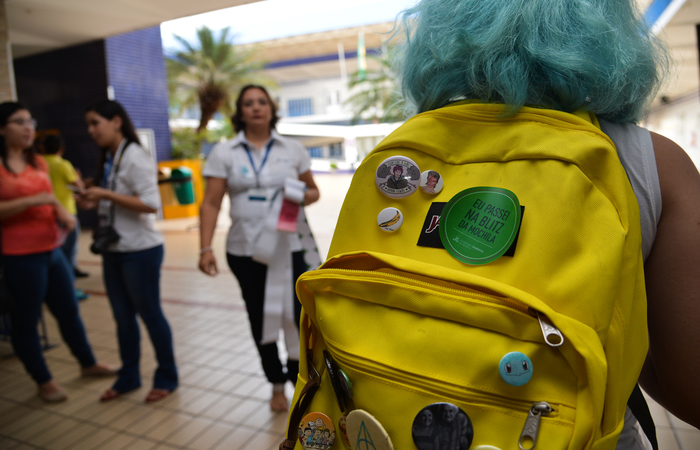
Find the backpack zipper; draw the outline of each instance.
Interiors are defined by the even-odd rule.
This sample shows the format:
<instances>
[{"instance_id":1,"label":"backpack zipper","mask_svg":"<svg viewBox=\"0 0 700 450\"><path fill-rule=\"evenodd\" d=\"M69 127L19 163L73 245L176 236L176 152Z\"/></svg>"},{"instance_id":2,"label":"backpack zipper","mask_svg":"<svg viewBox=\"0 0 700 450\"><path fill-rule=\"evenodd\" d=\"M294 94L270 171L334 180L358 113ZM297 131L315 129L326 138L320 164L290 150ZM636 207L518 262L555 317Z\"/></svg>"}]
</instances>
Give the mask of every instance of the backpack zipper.
<instances>
[{"instance_id":1,"label":"backpack zipper","mask_svg":"<svg viewBox=\"0 0 700 450\"><path fill-rule=\"evenodd\" d=\"M535 448L537 441L541 419L541 418L550 414L555 410L546 402L539 402L533 404L526 420L525 425L519 439L518 443L520 450L531 450ZM531 446L526 447L523 445L529 445L531 442Z\"/></svg>"},{"instance_id":2,"label":"backpack zipper","mask_svg":"<svg viewBox=\"0 0 700 450\"><path fill-rule=\"evenodd\" d=\"M367 270L331 268L326 269L322 268L315 273L317 277L334 278L333 274L345 278L349 275L353 275L373 281L382 281L388 279L392 279L399 283L433 291L456 295L465 300L483 300L500 307L504 307L521 312L537 319L539 323L545 343L552 347L561 346L564 342L564 337L560 330L556 328L547 316L539 311L513 299L489 294L464 286L454 288L428 282L411 277L384 271L376 270L371 271Z\"/></svg>"},{"instance_id":3,"label":"backpack zipper","mask_svg":"<svg viewBox=\"0 0 700 450\"><path fill-rule=\"evenodd\" d=\"M537 402L533 403L500 396L490 393L483 393L446 382L392 367L377 362L364 359L341 350L330 343L325 342L334 359L352 371L363 373L367 377L378 379L382 382L396 385L409 384L413 390L418 389L437 396L446 401L457 401L464 404L473 404L502 409L510 413L514 411L528 411L524 426L518 441L519 450L532 450L536 447L542 417L559 417L558 411L547 402Z\"/></svg>"},{"instance_id":4,"label":"backpack zipper","mask_svg":"<svg viewBox=\"0 0 700 450\"><path fill-rule=\"evenodd\" d=\"M493 393L487 393L465 387L393 367L378 362L365 359L349 353L338 348L326 340L326 346L335 360L352 370L362 373L367 376L397 385L410 385L412 390L422 390L429 394L433 394L442 398L454 400L467 404L478 404L500 408L510 411L521 411L530 410L532 405L531 401L523 400L516 400L512 398L498 395ZM551 408L552 418L557 416L555 411ZM355 390L358 385L354 384Z\"/></svg>"},{"instance_id":5,"label":"backpack zipper","mask_svg":"<svg viewBox=\"0 0 700 450\"><path fill-rule=\"evenodd\" d=\"M552 347L557 347L561 346L564 342L564 337L560 330L554 326L547 316L536 310L532 309L540 324L543 334L544 339L547 344Z\"/></svg>"}]
</instances>

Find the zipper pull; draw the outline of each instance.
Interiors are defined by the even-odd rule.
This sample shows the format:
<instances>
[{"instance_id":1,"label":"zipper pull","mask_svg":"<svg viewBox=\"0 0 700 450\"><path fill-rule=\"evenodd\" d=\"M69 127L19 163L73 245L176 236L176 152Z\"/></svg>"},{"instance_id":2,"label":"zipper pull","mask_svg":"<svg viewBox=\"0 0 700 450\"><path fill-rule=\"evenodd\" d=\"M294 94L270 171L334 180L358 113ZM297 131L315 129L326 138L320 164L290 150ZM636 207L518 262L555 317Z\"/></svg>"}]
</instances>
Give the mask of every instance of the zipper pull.
<instances>
[{"instance_id":1,"label":"zipper pull","mask_svg":"<svg viewBox=\"0 0 700 450\"><path fill-rule=\"evenodd\" d=\"M552 347L559 347L564 343L564 339L563 335L559 329L554 326L548 317L538 311L534 311L537 317L541 327L543 333L544 339L547 344Z\"/></svg>"},{"instance_id":2,"label":"zipper pull","mask_svg":"<svg viewBox=\"0 0 700 450\"><path fill-rule=\"evenodd\" d=\"M541 417L549 414L553 410L549 404L545 402L534 403L530 411L524 427L519 440L519 448L522 450L531 450L535 448L540 425ZM523 446L531 444L531 446L527 447Z\"/></svg>"}]
</instances>

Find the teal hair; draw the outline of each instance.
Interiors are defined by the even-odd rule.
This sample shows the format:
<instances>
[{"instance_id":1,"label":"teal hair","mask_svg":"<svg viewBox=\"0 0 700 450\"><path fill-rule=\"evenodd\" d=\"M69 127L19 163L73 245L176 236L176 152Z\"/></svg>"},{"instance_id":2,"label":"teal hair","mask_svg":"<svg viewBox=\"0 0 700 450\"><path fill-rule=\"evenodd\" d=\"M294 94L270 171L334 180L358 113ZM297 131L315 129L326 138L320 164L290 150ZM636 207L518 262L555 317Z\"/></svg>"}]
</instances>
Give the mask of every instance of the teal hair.
<instances>
[{"instance_id":1,"label":"teal hair","mask_svg":"<svg viewBox=\"0 0 700 450\"><path fill-rule=\"evenodd\" d=\"M504 116L514 115L522 106L544 107L569 112L582 108L612 122L637 122L642 119L648 103L653 99L667 74L670 60L666 47L652 33L631 0L422 0L414 7L403 12L398 33L403 35L393 61L408 108L414 113L435 109L457 100L466 99L505 104Z\"/></svg>"}]
</instances>

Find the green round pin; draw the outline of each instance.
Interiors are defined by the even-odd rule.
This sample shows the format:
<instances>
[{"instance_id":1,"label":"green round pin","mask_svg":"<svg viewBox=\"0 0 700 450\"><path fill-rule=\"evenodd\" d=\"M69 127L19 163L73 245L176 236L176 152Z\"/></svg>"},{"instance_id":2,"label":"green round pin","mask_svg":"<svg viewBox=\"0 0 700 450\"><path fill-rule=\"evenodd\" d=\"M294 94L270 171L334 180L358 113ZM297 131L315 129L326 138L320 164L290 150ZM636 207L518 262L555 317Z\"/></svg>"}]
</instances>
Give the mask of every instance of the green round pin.
<instances>
[{"instance_id":1,"label":"green round pin","mask_svg":"<svg viewBox=\"0 0 700 450\"><path fill-rule=\"evenodd\" d=\"M455 258L469 265L480 265L489 263L503 256L513 243L518 233L521 217L521 208L517 196L509 190L495 187L475 187L463 191L457 194L447 203L441 215L439 228L441 241L446 250Z\"/></svg>"},{"instance_id":2,"label":"green round pin","mask_svg":"<svg viewBox=\"0 0 700 450\"><path fill-rule=\"evenodd\" d=\"M338 371L340 380L341 387L347 398L352 399L353 395L353 390L352 383L350 379L346 373L341 369Z\"/></svg>"}]
</instances>

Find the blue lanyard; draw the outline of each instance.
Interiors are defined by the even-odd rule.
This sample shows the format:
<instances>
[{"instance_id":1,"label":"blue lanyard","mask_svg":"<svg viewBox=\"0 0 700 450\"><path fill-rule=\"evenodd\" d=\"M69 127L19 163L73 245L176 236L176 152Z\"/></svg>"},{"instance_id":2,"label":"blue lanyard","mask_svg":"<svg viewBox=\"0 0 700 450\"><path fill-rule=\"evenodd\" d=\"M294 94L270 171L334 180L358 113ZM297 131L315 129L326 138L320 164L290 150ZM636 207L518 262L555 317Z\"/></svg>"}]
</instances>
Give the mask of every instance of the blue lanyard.
<instances>
[{"instance_id":1,"label":"blue lanyard","mask_svg":"<svg viewBox=\"0 0 700 450\"><path fill-rule=\"evenodd\" d=\"M109 176L111 171L112 163L112 158L111 154L108 154L104 166L104 170L102 181L101 179L101 184L103 188L108 188L107 185Z\"/></svg>"},{"instance_id":2,"label":"blue lanyard","mask_svg":"<svg viewBox=\"0 0 700 450\"><path fill-rule=\"evenodd\" d=\"M106 189L115 190L116 182L116 178L123 155L129 142L126 140L122 140L115 154L119 152L119 159L116 164L114 176L111 188L107 186L109 177L111 173L113 162L113 158L111 152L107 152L107 157L104 166L104 171L103 178L101 181L102 187Z\"/></svg>"},{"instance_id":3,"label":"blue lanyard","mask_svg":"<svg viewBox=\"0 0 700 450\"><path fill-rule=\"evenodd\" d=\"M274 142L274 139L271 139L267 147L266 152L264 156L261 164L259 168L256 168L250 151L248 146L246 142L241 142L241 144L244 148L247 154L254 172L256 179L256 187L260 187L259 174L262 170L267 160L272 146Z\"/></svg>"}]
</instances>

